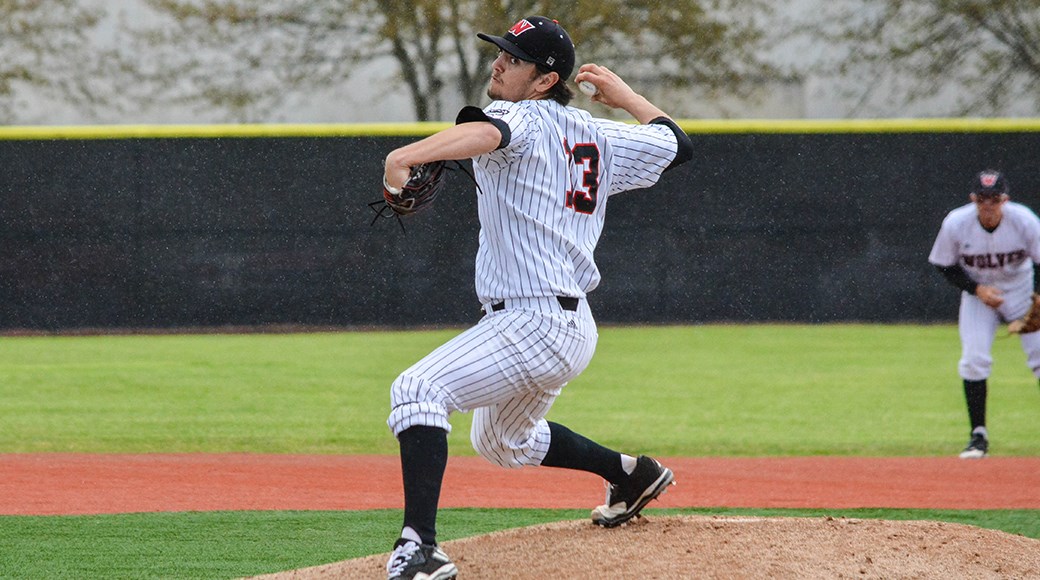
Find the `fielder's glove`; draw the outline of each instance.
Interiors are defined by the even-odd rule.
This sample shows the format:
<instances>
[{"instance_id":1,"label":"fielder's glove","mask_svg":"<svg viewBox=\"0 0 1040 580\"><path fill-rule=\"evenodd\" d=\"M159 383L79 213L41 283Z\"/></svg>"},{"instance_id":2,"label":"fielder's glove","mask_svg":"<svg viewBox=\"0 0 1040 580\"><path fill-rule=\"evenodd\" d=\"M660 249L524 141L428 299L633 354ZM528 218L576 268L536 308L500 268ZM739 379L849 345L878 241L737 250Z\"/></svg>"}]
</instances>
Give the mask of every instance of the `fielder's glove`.
<instances>
[{"instance_id":1,"label":"fielder's glove","mask_svg":"<svg viewBox=\"0 0 1040 580\"><path fill-rule=\"evenodd\" d=\"M1009 323L1008 328L1009 332L1015 334L1022 334L1034 332L1040 329L1040 294L1034 293L1032 296L1032 303L1030 308L1026 314L1022 317Z\"/></svg>"},{"instance_id":2,"label":"fielder's glove","mask_svg":"<svg viewBox=\"0 0 1040 580\"><path fill-rule=\"evenodd\" d=\"M443 187L446 161L435 161L416 166L411 168L409 179L400 189L389 186L384 179L383 188L383 203L395 214L399 216L409 215L431 204Z\"/></svg>"}]
</instances>

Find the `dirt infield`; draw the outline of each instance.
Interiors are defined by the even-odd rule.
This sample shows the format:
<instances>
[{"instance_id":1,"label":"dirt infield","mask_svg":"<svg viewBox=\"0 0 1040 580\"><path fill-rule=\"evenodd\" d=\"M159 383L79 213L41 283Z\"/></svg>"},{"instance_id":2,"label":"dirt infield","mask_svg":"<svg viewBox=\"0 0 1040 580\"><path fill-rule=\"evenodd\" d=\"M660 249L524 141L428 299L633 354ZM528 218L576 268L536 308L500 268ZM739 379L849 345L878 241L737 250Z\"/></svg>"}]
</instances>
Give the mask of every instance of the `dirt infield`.
<instances>
[{"instance_id":1,"label":"dirt infield","mask_svg":"<svg viewBox=\"0 0 1040 580\"><path fill-rule=\"evenodd\" d=\"M0 454L0 514L21 515L91 514L172 511L251 510L349 510L403 507L399 460L395 457L371 456L215 454L160 454L138 455L83 454ZM993 457L978 461L941 458L798 457L794 458L663 458L664 463L674 470L677 482L655 507L855 508L864 507L958 509L1040 509L1040 458ZM602 502L602 480L589 474L555 469L502 470L477 457L454 457L449 460L441 505L447 507L587 508Z\"/></svg>"},{"instance_id":2,"label":"dirt infield","mask_svg":"<svg viewBox=\"0 0 1040 580\"><path fill-rule=\"evenodd\" d=\"M585 522L561 522L443 543L465 578L788 578L1040 578L1040 541L991 530L946 523L817 518L661 517L649 509L648 516L622 528L606 530ZM0 454L0 515L41 515L224 510L339 510L401 507L400 468L397 457L221 454L124 455L88 454ZM653 507L779 507L829 508L1040 509L1040 458L992 458L968 462L953 458L881 458L803 457L799 458L662 458L676 473L677 483ZM602 481L588 474L550 469L504 470L473 457L452 457L446 473L442 507L588 508L603 501ZM267 580L384 577L386 554L265 576Z\"/></svg>"},{"instance_id":3,"label":"dirt infield","mask_svg":"<svg viewBox=\"0 0 1040 580\"><path fill-rule=\"evenodd\" d=\"M1040 541L969 526L937 522L812 518L655 517L650 516L622 528L606 530L585 522L560 522L447 542L442 545L460 569L460 578L533 579L553 578L574 579L599 578L663 579L703 578L710 579L786 578L896 578L1019 579L1040 578ZM264 580L385 579L386 555L380 555L257 577Z\"/></svg>"}]
</instances>

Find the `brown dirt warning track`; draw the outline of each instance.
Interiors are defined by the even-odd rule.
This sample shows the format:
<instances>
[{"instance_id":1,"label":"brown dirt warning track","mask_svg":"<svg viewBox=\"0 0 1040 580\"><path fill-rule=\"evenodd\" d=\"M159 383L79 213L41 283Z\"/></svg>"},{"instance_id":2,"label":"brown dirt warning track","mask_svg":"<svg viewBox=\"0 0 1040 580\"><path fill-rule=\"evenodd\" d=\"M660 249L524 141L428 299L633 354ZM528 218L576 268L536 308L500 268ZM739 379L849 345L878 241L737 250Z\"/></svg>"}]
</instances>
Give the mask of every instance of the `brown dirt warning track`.
<instances>
[{"instance_id":1,"label":"brown dirt warning track","mask_svg":"<svg viewBox=\"0 0 1040 580\"><path fill-rule=\"evenodd\" d=\"M243 510L354 510L403 507L399 460L395 457L367 456L224 454L0 454L0 515L48 515L178 511ZM858 508L1008 509L1040 509L1040 457L992 457L975 461L935 457L872 458L838 457L752 458L672 458L661 458L675 472L677 481L654 507ZM448 462L441 507L590 508L604 499L600 478L581 472L535 468L511 470L496 467L477 457L453 457Z\"/></svg>"},{"instance_id":2,"label":"brown dirt warning track","mask_svg":"<svg viewBox=\"0 0 1040 580\"><path fill-rule=\"evenodd\" d=\"M703 516L667 517L648 514L618 529L602 529L587 521L564 521L442 543L465 579L703 578L720 579L771 578L918 578L1040 579L1040 541L1003 532L944 522L867 520L825 517L791 518ZM109 455L105 454L0 454L0 514L46 515L225 510L353 510L402 507L399 459L395 457L222 454ZM650 507L668 507L1040 509L1040 458L991 458L969 462L954 458L883 458L803 457L799 458L663 458L679 482ZM588 508L603 501L602 481L588 474L550 469L504 470L472 456L449 460L441 506L450 507ZM386 553L261 576L266 580L385 579Z\"/></svg>"}]
</instances>

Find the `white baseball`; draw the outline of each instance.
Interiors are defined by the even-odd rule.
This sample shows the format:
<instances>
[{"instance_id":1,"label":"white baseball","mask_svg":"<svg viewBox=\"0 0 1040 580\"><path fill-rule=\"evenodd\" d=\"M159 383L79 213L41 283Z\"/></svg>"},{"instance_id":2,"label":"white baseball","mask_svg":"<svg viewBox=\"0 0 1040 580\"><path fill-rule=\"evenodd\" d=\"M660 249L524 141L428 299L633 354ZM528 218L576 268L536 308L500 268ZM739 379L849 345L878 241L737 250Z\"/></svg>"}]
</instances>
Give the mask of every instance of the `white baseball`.
<instances>
[{"instance_id":1,"label":"white baseball","mask_svg":"<svg viewBox=\"0 0 1040 580\"><path fill-rule=\"evenodd\" d=\"M578 83L579 88L582 92L591 97L595 95L598 91L596 85L589 81L585 80Z\"/></svg>"}]
</instances>

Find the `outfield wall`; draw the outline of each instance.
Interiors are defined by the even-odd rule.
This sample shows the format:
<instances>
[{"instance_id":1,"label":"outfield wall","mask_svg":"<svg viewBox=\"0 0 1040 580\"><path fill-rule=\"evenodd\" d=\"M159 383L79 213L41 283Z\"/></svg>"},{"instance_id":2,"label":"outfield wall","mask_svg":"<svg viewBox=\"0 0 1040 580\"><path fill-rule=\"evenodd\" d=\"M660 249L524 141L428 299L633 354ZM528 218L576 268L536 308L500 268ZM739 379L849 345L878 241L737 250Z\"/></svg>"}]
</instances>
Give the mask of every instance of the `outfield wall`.
<instances>
[{"instance_id":1,"label":"outfield wall","mask_svg":"<svg viewBox=\"0 0 1040 580\"><path fill-rule=\"evenodd\" d=\"M376 221L367 203L380 197L381 159L389 150L446 125L422 125L13 127L0 130L0 330L282 324L333 325L430 325L470 323L478 316L472 281L478 227L472 183L456 172L434 208L405 220L406 234L391 220ZM926 262L930 247L945 212L965 202L973 173L989 165L1006 171L1016 200L1040 209L1040 120L933 120L929 121L727 121L683 123L697 146L693 161L666 175L655 189L612 197L597 259L605 280L589 298L601 322L822 321L954 321L957 295Z\"/></svg>"}]
</instances>

